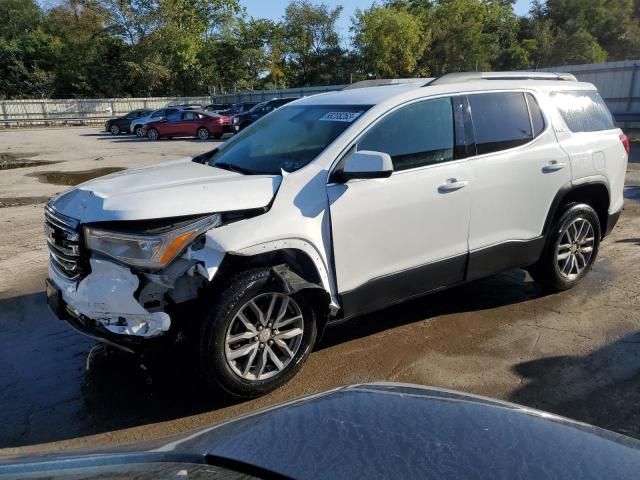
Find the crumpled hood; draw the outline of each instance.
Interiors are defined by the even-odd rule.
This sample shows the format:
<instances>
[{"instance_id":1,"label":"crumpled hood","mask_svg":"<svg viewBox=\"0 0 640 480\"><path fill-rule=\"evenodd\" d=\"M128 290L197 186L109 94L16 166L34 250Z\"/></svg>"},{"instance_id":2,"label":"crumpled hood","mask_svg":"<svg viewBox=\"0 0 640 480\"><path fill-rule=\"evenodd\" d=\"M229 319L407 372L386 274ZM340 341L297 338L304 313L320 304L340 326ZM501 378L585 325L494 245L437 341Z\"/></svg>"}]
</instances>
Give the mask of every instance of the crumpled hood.
<instances>
[{"instance_id":1,"label":"crumpled hood","mask_svg":"<svg viewBox=\"0 0 640 480\"><path fill-rule=\"evenodd\" d=\"M103 221L153 219L265 207L270 203L280 184L282 177L278 175L245 175L196 163L187 158L119 172L92 180L61 194L52 201L54 208L61 213L85 223Z\"/></svg>"}]
</instances>

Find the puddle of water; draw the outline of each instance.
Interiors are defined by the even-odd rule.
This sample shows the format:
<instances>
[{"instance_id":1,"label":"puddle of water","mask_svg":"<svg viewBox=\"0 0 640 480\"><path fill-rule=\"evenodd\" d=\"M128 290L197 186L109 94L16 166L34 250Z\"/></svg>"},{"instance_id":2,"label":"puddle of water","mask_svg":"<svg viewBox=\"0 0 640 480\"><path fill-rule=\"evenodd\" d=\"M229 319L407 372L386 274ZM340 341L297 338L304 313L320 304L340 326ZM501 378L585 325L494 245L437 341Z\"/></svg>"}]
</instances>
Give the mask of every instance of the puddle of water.
<instances>
[{"instance_id":1,"label":"puddle of water","mask_svg":"<svg viewBox=\"0 0 640 480\"><path fill-rule=\"evenodd\" d=\"M27 158L37 155L37 153L29 153L17 154L5 152L0 152L0 170L6 170L11 169L32 167L37 166L48 165L59 162L36 160L31 160Z\"/></svg>"},{"instance_id":2,"label":"puddle of water","mask_svg":"<svg viewBox=\"0 0 640 480\"><path fill-rule=\"evenodd\" d=\"M74 186L92 179L124 170L124 168L116 167L106 167L97 169L81 171L62 171L40 172L28 175L38 178L40 182L58 185L70 186Z\"/></svg>"},{"instance_id":3,"label":"puddle of water","mask_svg":"<svg viewBox=\"0 0 640 480\"><path fill-rule=\"evenodd\" d=\"M46 196L36 196L34 197L14 197L0 198L0 208L5 208L22 206L33 205L49 202L50 197Z\"/></svg>"}]
</instances>

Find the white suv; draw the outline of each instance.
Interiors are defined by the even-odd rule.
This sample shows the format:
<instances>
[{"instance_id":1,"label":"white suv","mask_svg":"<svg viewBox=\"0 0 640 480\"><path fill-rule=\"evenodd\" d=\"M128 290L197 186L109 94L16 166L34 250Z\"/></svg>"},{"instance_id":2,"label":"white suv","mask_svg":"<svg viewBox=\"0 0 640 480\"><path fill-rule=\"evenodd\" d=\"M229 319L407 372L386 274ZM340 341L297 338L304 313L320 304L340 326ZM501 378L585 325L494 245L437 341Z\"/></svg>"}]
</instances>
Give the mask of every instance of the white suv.
<instances>
[{"instance_id":1,"label":"white suv","mask_svg":"<svg viewBox=\"0 0 640 480\"><path fill-rule=\"evenodd\" d=\"M130 170L87 182L58 196L46 207L46 227L51 254L47 292L51 309L87 335L132 351L184 341L196 345L203 374L210 383L237 397L250 397L265 393L288 381L301 367L326 325L441 289L517 267L526 267L537 281L553 291L571 288L586 274L596 258L600 241L611 231L622 209L624 181L629 145L593 85L578 82L570 75L531 73L470 73L393 85L351 89L299 99L273 112L216 149L197 157Z\"/></svg>"}]
</instances>

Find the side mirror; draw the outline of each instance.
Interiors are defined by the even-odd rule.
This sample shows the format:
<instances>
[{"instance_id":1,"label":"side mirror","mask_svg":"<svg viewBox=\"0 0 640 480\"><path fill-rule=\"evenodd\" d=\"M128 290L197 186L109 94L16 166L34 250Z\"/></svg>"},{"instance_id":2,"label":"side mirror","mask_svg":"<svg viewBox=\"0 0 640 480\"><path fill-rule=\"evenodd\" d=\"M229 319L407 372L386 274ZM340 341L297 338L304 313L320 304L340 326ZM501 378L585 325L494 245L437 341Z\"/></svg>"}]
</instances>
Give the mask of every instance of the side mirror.
<instances>
[{"instance_id":1,"label":"side mirror","mask_svg":"<svg viewBox=\"0 0 640 480\"><path fill-rule=\"evenodd\" d=\"M385 178L389 177L394 172L391 158L387 153L372 151L358 151L353 153L345 160L343 165L339 170L335 172L335 180L341 182L346 182L353 179L362 179Z\"/></svg>"}]
</instances>

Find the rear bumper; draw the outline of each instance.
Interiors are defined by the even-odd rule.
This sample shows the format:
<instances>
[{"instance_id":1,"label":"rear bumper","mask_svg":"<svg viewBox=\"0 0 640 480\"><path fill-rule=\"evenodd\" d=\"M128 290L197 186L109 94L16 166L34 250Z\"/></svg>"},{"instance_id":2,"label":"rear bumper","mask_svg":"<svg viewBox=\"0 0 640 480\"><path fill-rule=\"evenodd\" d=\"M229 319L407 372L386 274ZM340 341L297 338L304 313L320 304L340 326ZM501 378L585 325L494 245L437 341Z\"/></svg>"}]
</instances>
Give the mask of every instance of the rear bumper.
<instances>
[{"instance_id":1,"label":"rear bumper","mask_svg":"<svg viewBox=\"0 0 640 480\"><path fill-rule=\"evenodd\" d=\"M621 208L616 211L617 212L610 213L608 214L607 223L606 228L605 226L603 238L607 237L612 231L618 221L622 211L622 206Z\"/></svg>"}]
</instances>

